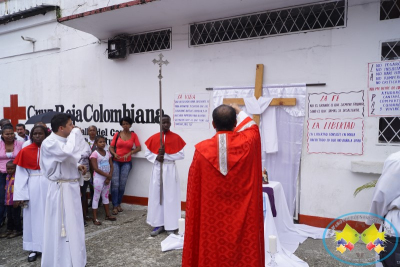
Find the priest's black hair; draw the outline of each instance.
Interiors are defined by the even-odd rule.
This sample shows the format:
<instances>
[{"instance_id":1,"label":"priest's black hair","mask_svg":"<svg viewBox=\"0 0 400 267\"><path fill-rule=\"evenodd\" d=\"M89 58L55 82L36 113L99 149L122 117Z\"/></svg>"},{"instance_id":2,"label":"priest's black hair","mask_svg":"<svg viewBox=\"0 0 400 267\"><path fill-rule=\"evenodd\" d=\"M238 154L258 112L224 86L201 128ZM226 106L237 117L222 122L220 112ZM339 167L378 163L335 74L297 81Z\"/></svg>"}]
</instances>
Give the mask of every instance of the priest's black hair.
<instances>
[{"instance_id":1,"label":"priest's black hair","mask_svg":"<svg viewBox=\"0 0 400 267\"><path fill-rule=\"evenodd\" d=\"M71 118L72 117L68 114L58 114L54 116L51 121L51 128L54 133L58 132L60 126L66 127L66 125Z\"/></svg>"},{"instance_id":2,"label":"priest's black hair","mask_svg":"<svg viewBox=\"0 0 400 267\"><path fill-rule=\"evenodd\" d=\"M35 129L39 128L43 130L45 135L45 138L49 136L50 134L47 127L45 127L42 125L37 125L33 127L30 132L30 139L33 140L32 137L33 139L33 134Z\"/></svg>"},{"instance_id":3,"label":"priest's black hair","mask_svg":"<svg viewBox=\"0 0 400 267\"><path fill-rule=\"evenodd\" d=\"M128 122L130 126L131 125L133 124L133 121L131 117L124 117L120 119L119 124L122 126L123 121Z\"/></svg>"},{"instance_id":4,"label":"priest's black hair","mask_svg":"<svg viewBox=\"0 0 400 267\"><path fill-rule=\"evenodd\" d=\"M226 105L223 104L214 109L213 113L212 113L214 125L215 125L217 131L231 131L234 129L236 122L236 112L234 108L230 106Z\"/></svg>"},{"instance_id":5,"label":"priest's black hair","mask_svg":"<svg viewBox=\"0 0 400 267\"><path fill-rule=\"evenodd\" d=\"M166 114L164 114L163 113L162 118L169 118L167 119L171 120L170 116Z\"/></svg>"}]
</instances>

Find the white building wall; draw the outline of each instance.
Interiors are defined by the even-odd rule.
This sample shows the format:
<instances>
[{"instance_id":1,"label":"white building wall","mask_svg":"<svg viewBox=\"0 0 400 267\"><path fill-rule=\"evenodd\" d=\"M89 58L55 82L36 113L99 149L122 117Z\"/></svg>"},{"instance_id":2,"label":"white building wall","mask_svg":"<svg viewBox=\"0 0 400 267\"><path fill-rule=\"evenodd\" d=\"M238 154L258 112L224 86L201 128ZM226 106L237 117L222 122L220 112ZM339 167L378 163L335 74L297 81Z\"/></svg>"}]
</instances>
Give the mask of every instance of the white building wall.
<instances>
[{"instance_id":1,"label":"white building wall","mask_svg":"<svg viewBox=\"0 0 400 267\"><path fill-rule=\"evenodd\" d=\"M188 46L188 24L164 25L172 28L172 50L162 52L170 64L163 69L163 102L165 113L172 115L174 92L206 92L204 88L218 86L245 86L254 84L256 64L261 63L265 65L264 84L326 82L326 87L308 87L308 93L367 90L367 62L380 61L380 41L400 38L399 20L379 21L379 2L360 4L355 1L349 1L347 28L326 30L190 48ZM93 36L53 22L25 29L22 24L29 24L35 17L19 21L21 27L11 32L1 34L12 27L12 23L0 27L0 79L0 107L9 107L9 94L18 94L20 107L34 105L38 109L54 108L54 105L63 104L67 110L74 107L81 109L89 103L97 107L101 104L106 108L122 108L122 103L135 104L135 109L158 108L158 67L151 62L159 53L132 54L124 61L107 60L106 43L100 43ZM348 212L368 210L372 191L361 193L357 198L353 198L354 188L379 177L375 175L351 172L351 161L366 161L383 162L388 155L399 150L400 146L378 145L378 118L365 117L364 156L328 155L307 154L306 122L304 128L304 133L301 175L300 214L332 218ZM171 128L187 142L185 160L177 162L178 170L181 180L182 202L186 199L187 176L196 143L213 135L215 130L182 130ZM125 193L132 196L147 197L151 165L143 157L142 152L133 159L133 167ZM25 54L30 44L21 40L20 35L32 37L44 42L59 37L59 49ZM157 124L135 124L131 127L138 135L143 148L145 140L159 129ZM117 123L77 123L81 128L94 124L103 129L121 129ZM19 52L24 55L6 56ZM54 11L45 16L55 15ZM4 110L0 109L0 118Z\"/></svg>"}]
</instances>

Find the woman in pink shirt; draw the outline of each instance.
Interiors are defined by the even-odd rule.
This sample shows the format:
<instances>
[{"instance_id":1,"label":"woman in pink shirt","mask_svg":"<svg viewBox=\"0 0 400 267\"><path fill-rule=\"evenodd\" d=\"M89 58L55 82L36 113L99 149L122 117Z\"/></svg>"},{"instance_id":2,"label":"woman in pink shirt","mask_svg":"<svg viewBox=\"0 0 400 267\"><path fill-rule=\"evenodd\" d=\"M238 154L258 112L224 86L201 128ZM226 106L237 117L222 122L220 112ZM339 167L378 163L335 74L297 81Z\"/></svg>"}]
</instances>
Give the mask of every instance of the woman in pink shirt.
<instances>
[{"instance_id":1,"label":"woman in pink shirt","mask_svg":"<svg viewBox=\"0 0 400 267\"><path fill-rule=\"evenodd\" d=\"M7 124L2 127L2 134L0 142L0 226L4 224L6 214L5 197L5 192L6 178L7 174L6 167L7 162L14 159L22 147L22 142L16 140L13 127L11 124Z\"/></svg>"},{"instance_id":2,"label":"woman in pink shirt","mask_svg":"<svg viewBox=\"0 0 400 267\"><path fill-rule=\"evenodd\" d=\"M111 189L113 209L112 215L116 215L124 210L121 207L122 198L124 194L125 188L129 173L132 167L131 155L139 152L141 148L137 135L133 132L129 131L133 122L130 117L125 117L120 120L120 125L122 126L123 130L115 134L109 148L110 153L113 155L113 164L114 168L111 183Z\"/></svg>"}]
</instances>

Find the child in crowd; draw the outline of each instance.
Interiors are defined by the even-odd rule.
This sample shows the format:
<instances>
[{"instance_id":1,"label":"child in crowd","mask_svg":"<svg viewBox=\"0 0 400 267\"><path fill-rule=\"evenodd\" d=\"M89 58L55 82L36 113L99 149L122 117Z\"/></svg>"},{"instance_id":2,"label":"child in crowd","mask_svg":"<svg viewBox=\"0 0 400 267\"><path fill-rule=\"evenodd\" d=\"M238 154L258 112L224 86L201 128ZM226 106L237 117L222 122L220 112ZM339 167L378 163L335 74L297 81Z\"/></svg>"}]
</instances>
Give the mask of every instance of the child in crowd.
<instances>
[{"instance_id":1,"label":"child in crowd","mask_svg":"<svg viewBox=\"0 0 400 267\"><path fill-rule=\"evenodd\" d=\"M109 209L109 198L110 182L112 177L113 169L113 165L111 155L109 152L104 149L106 145L106 139L102 136L96 136L95 140L96 150L91 154L90 159L92 167L94 171L93 178L94 194L92 202L93 218L93 223L96 225L101 225L101 222L97 218L97 212L99 200L101 195L106 215L105 220L115 221L117 219L111 215Z\"/></svg>"},{"instance_id":2,"label":"child in crowd","mask_svg":"<svg viewBox=\"0 0 400 267\"><path fill-rule=\"evenodd\" d=\"M22 235L21 211L21 207L17 204L16 207L13 207L14 202L13 201L14 185L16 166L13 162L13 160L7 161L6 168L7 174L6 181L6 185L5 189L6 193L5 202L7 213L8 222L7 223L7 231L0 236L0 238L6 238L10 239Z\"/></svg>"}]
</instances>

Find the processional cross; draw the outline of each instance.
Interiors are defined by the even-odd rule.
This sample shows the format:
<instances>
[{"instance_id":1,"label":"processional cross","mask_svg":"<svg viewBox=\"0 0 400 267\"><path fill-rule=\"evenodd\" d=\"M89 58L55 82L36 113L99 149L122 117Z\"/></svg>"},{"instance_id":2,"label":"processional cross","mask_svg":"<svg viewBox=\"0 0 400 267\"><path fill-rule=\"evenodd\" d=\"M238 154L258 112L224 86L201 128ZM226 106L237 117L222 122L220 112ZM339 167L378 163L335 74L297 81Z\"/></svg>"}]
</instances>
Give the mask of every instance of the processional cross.
<instances>
[{"instance_id":1,"label":"processional cross","mask_svg":"<svg viewBox=\"0 0 400 267\"><path fill-rule=\"evenodd\" d=\"M257 99L262 96L263 73L264 69L264 65L262 64L257 64L256 67L256 77L254 95ZM295 106L296 104L296 98L273 98L270 104L270 106ZM223 104L232 104L236 103L238 105L245 105L244 99L242 98L224 98L223 100ZM262 114L253 114L253 118L255 122L256 122L258 126L260 122L260 115Z\"/></svg>"},{"instance_id":2,"label":"processional cross","mask_svg":"<svg viewBox=\"0 0 400 267\"><path fill-rule=\"evenodd\" d=\"M164 57L161 52L159 55L159 60L153 59L152 63L160 65L159 66L159 73L158 77L159 81L159 96L160 116L160 143L160 148L163 148L162 127L162 118L163 114L162 109L162 77L163 79L162 72L162 65L167 65L169 64L168 60L163 61L162 58ZM161 163L160 166L160 205L162 205L163 189L163 163Z\"/></svg>"}]
</instances>

